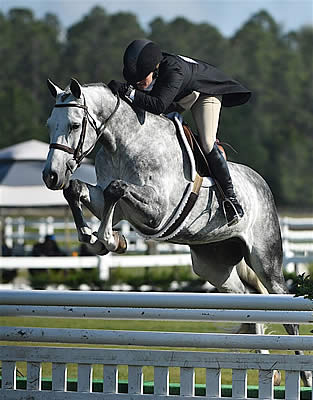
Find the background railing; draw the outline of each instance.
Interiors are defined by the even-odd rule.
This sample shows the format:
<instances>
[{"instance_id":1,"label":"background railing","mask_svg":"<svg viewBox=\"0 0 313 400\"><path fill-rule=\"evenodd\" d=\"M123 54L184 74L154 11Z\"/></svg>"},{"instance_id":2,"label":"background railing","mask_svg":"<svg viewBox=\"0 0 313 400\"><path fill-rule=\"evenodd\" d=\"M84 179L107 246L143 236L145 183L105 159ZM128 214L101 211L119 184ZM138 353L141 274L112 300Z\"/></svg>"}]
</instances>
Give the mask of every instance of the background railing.
<instances>
[{"instance_id":1,"label":"background railing","mask_svg":"<svg viewBox=\"0 0 313 400\"><path fill-rule=\"evenodd\" d=\"M56 218L50 216L34 219L19 217L6 217L4 220L3 239L7 246L14 249L24 245L26 253L30 251L33 243L38 241L42 242L47 234L54 235L57 242L62 243L65 247L67 243L75 243L77 246L77 235L74 222L70 221L65 221L64 218ZM313 261L313 218L302 218L284 217L280 219L285 261L285 263L291 259L302 257L310 262ZM146 253L149 248L150 242L143 239L135 232L127 221L121 221L115 229L120 230L127 240L129 252ZM156 243L157 253L184 253L189 252L188 246L165 243ZM97 218L91 217L88 222L93 231L97 230L99 223Z\"/></svg>"},{"instance_id":2,"label":"background railing","mask_svg":"<svg viewBox=\"0 0 313 400\"><path fill-rule=\"evenodd\" d=\"M26 254L31 252L33 243L38 241L43 242L46 235L54 235L57 242L67 249L71 249L78 244L77 233L74 222L70 221L65 221L64 218L56 218L49 216L35 219L20 217L5 217L4 222L3 239L7 246L13 249L13 255L20 255L22 247ZM128 252L145 253L149 252L166 253L185 253L189 252L188 246L166 243L156 243L157 249L151 241L147 241L142 238L135 232L127 221L122 221L116 225L115 229L120 231L126 237L128 244ZM92 217L87 220L93 232L97 230L99 226L99 221L96 217Z\"/></svg>"},{"instance_id":3,"label":"background railing","mask_svg":"<svg viewBox=\"0 0 313 400\"><path fill-rule=\"evenodd\" d=\"M140 237L125 220L121 222L115 227L126 237L128 244L128 255L119 256L110 254L104 257L91 256L87 257L30 257L33 244L37 241L42 242L47 234L53 234L60 245L66 249L65 254L73 255L73 246L78 246L77 235L74 223L60 218L46 217L34 219L19 217L6 217L4 221L3 238L5 244L12 249L12 257L0 257L0 270L57 268L61 269L94 268L99 268L99 279L108 280L110 268L123 267L149 267L172 266L191 265L191 259L188 246L147 241ZM301 272L297 265L313 263L313 218L297 218L285 217L280 219L283 240L284 258L284 266L287 272ZM89 223L93 231L97 230L99 222L96 218L90 218Z\"/></svg>"},{"instance_id":4,"label":"background railing","mask_svg":"<svg viewBox=\"0 0 313 400\"><path fill-rule=\"evenodd\" d=\"M280 219L282 236L283 240L284 258L284 264L285 266L290 263L298 264L299 263L309 263L313 262L313 218L300 218L284 217Z\"/></svg>"}]
</instances>

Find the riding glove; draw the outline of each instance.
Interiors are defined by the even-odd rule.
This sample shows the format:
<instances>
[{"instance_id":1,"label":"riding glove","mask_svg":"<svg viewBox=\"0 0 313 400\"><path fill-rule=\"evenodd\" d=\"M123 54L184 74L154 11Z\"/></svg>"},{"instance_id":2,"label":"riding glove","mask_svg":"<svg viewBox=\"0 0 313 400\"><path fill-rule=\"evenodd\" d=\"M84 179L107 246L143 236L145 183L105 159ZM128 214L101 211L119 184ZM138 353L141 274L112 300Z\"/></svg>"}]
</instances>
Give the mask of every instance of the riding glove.
<instances>
[{"instance_id":1,"label":"riding glove","mask_svg":"<svg viewBox=\"0 0 313 400\"><path fill-rule=\"evenodd\" d=\"M108 85L108 86L114 94L118 94L123 97L129 97L130 93L134 90L133 86L130 85L126 83L120 82L115 80L111 80Z\"/></svg>"}]
</instances>

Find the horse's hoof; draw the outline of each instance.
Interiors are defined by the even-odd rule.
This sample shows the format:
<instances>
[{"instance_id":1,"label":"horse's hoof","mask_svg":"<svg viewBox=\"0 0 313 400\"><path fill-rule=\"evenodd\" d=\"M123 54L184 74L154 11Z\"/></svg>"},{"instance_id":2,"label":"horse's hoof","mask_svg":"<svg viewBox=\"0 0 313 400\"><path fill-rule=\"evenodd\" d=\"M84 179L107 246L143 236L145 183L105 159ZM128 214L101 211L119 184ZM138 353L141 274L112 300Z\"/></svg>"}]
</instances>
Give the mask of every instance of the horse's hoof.
<instances>
[{"instance_id":1,"label":"horse's hoof","mask_svg":"<svg viewBox=\"0 0 313 400\"><path fill-rule=\"evenodd\" d=\"M281 382L281 374L279 370L274 370L273 377L274 375L274 381L273 379L274 385L275 386L280 386Z\"/></svg>"},{"instance_id":2,"label":"horse's hoof","mask_svg":"<svg viewBox=\"0 0 313 400\"><path fill-rule=\"evenodd\" d=\"M98 255L102 256L108 254L109 252L109 250L105 247L103 243L98 240L94 243L93 248L94 252Z\"/></svg>"},{"instance_id":3,"label":"horse's hoof","mask_svg":"<svg viewBox=\"0 0 313 400\"><path fill-rule=\"evenodd\" d=\"M117 243L117 247L115 251L118 254L122 254L126 252L127 250L127 243L126 239L123 235L118 232L114 232L115 239L118 244Z\"/></svg>"}]
</instances>

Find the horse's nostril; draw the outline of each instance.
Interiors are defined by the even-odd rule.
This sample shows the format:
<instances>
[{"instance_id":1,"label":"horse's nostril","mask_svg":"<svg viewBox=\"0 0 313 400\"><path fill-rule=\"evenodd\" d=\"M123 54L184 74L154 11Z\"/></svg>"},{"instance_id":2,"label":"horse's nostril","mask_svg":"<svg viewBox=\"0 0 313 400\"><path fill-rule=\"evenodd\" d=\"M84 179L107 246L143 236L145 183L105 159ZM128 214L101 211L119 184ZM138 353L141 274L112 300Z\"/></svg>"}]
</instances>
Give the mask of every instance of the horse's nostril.
<instances>
[{"instance_id":1,"label":"horse's nostril","mask_svg":"<svg viewBox=\"0 0 313 400\"><path fill-rule=\"evenodd\" d=\"M47 187L50 188L54 188L56 185L58 180L58 176L57 173L45 170L43 172L43 179L46 184Z\"/></svg>"},{"instance_id":2,"label":"horse's nostril","mask_svg":"<svg viewBox=\"0 0 313 400\"><path fill-rule=\"evenodd\" d=\"M57 182L57 180L58 178L56 173L55 172L51 172L49 178L49 180L51 184L51 186L55 186Z\"/></svg>"}]
</instances>

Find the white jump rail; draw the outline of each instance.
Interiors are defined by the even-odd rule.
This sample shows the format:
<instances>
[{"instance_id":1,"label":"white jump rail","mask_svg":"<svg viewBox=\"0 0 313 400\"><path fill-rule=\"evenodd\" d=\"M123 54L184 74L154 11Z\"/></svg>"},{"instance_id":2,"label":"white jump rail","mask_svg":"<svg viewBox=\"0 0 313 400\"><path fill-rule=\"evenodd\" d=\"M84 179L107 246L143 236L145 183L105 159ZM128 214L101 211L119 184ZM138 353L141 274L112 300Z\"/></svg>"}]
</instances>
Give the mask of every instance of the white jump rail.
<instances>
[{"instance_id":1,"label":"white jump rail","mask_svg":"<svg viewBox=\"0 0 313 400\"><path fill-rule=\"evenodd\" d=\"M0 305L47 305L66 306L71 305L76 306L123 307L134 308L138 307L165 308L195 309L200 308L228 309L265 310L313 311L313 304L311 300L291 295L281 295L271 294L267 295L253 294L236 294L236 295L217 293L210 294L202 293L138 292L85 291L83 293L79 291L29 290L0 290Z\"/></svg>"},{"instance_id":2,"label":"white jump rail","mask_svg":"<svg viewBox=\"0 0 313 400\"><path fill-rule=\"evenodd\" d=\"M233 310L203 309L176 309L151 308L101 307L88 307L88 314L85 307L67 306L43 306L13 305L0 305L0 316L31 317L44 317L84 319L137 320L160 320L195 321L236 322L259 323L288 323L309 324L313 324L313 315L312 311L303 311L300 313L296 311L248 310Z\"/></svg>"},{"instance_id":3,"label":"white jump rail","mask_svg":"<svg viewBox=\"0 0 313 400\"><path fill-rule=\"evenodd\" d=\"M304 350L313 351L313 336L263 335L243 335L179 332L125 331L15 327L0 327L0 340L9 342L64 343L76 343L80 345L120 345L122 349L34 346L36 347L7 345L0 346L0 358L2 365L2 386L0 392L0 399L68 400L75 399L128 399L132 400L227 399L221 396L221 375L223 369L232 369L232 399L247 399L247 370L259 370L259 399L273 399L273 370L277 369L285 371L285 400L300 400L300 371L311 371L313 367L313 355L237 353L234 349ZM0 316L44 316L68 318L70 314L74 317L87 318L155 319L160 320L211 321L260 322L267 320L266 314L272 322L299 323L312 323L313 302L307 299L285 295L237 295L217 294L116 292L34 291L0 291ZM69 363L78 365L77 392L67 392L66 371ZM27 361L27 389L16 389L16 362ZM143 394L143 366L151 366L154 370L154 394ZM178 367L180 371L180 395L169 394L169 371L170 367ZM206 396L195 396L195 372L197 368L204 368L206 377ZM92 373L94 364L103 366L103 392L92 392ZM52 363L52 390L41 390L42 363ZM128 394L118 392L118 368L122 365L128 365ZM229 349L233 351L219 353L206 351L210 348ZM176 348L175 350L150 350L155 346ZM206 349L204 351L176 350L182 347ZM149 347L143 350L124 347L129 345Z\"/></svg>"}]
</instances>

